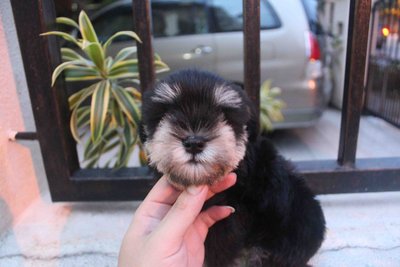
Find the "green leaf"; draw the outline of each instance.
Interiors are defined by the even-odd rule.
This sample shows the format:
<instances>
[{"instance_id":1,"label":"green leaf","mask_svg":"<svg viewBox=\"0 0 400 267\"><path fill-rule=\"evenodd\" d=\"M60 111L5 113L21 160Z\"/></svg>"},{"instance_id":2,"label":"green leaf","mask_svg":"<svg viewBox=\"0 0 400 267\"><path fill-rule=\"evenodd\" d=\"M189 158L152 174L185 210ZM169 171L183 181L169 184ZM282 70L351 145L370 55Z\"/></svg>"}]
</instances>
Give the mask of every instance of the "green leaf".
<instances>
[{"instance_id":1,"label":"green leaf","mask_svg":"<svg viewBox=\"0 0 400 267\"><path fill-rule=\"evenodd\" d=\"M109 73L108 78L113 80L122 79L133 78L137 78L139 77L139 73L135 72L131 72L129 68L123 68L118 71L119 72L114 72L112 75L110 74Z\"/></svg>"},{"instance_id":2,"label":"green leaf","mask_svg":"<svg viewBox=\"0 0 400 267\"><path fill-rule=\"evenodd\" d=\"M79 133L78 129L79 129L83 126L89 124L90 120L90 106L86 106L79 108L73 109L71 116L70 122L70 126L71 132L76 142L79 143L81 142L81 136Z\"/></svg>"},{"instance_id":3,"label":"green leaf","mask_svg":"<svg viewBox=\"0 0 400 267\"><path fill-rule=\"evenodd\" d=\"M86 61L86 64L90 65L91 63L91 62L87 60L87 59L83 57L75 51L72 49L64 47L62 47L61 50L62 59L65 61L79 60ZM94 65L93 63L92 65Z\"/></svg>"},{"instance_id":4,"label":"green leaf","mask_svg":"<svg viewBox=\"0 0 400 267\"><path fill-rule=\"evenodd\" d=\"M119 107L117 102L113 99L111 107L111 111L112 117L115 122L118 126L124 126L125 122L125 118L122 111Z\"/></svg>"},{"instance_id":5,"label":"green leaf","mask_svg":"<svg viewBox=\"0 0 400 267\"><path fill-rule=\"evenodd\" d=\"M104 66L105 61L105 57L104 52L100 44L98 43L92 42L94 43L90 43L83 48L86 53L88 56L100 70L103 70L105 65Z\"/></svg>"},{"instance_id":6,"label":"green leaf","mask_svg":"<svg viewBox=\"0 0 400 267\"><path fill-rule=\"evenodd\" d=\"M137 47L135 46L131 46L133 47L127 47L120 50L117 54L115 58L115 62L120 61L121 61L136 53L137 53Z\"/></svg>"},{"instance_id":7,"label":"green leaf","mask_svg":"<svg viewBox=\"0 0 400 267\"><path fill-rule=\"evenodd\" d=\"M110 83L107 79L106 81L102 81L98 83L92 96L91 109L91 116L90 121L91 135L92 141L95 143L99 141L102 135L105 124L106 114L107 114L110 97L110 87L111 87Z\"/></svg>"},{"instance_id":8,"label":"green leaf","mask_svg":"<svg viewBox=\"0 0 400 267\"><path fill-rule=\"evenodd\" d=\"M80 139L77 124L77 109L74 109L72 112L70 122L70 129L73 137L77 143L80 143Z\"/></svg>"},{"instance_id":9,"label":"green leaf","mask_svg":"<svg viewBox=\"0 0 400 267\"><path fill-rule=\"evenodd\" d=\"M56 19L56 23L62 24L74 27L78 29L79 31L79 25L73 20L69 18L65 17L57 17Z\"/></svg>"},{"instance_id":10,"label":"green leaf","mask_svg":"<svg viewBox=\"0 0 400 267\"><path fill-rule=\"evenodd\" d=\"M163 68L169 69L168 65L161 61L157 60L155 60L154 63L156 68L161 68L165 69Z\"/></svg>"},{"instance_id":11,"label":"green leaf","mask_svg":"<svg viewBox=\"0 0 400 267\"><path fill-rule=\"evenodd\" d=\"M90 124L90 106L85 106L80 108L79 108L77 112L77 122L76 124L78 128L82 128Z\"/></svg>"},{"instance_id":12,"label":"green leaf","mask_svg":"<svg viewBox=\"0 0 400 267\"><path fill-rule=\"evenodd\" d=\"M111 89L113 95L118 103L121 109L128 118L135 126L139 125L140 119L140 112L138 107L135 101L131 95L121 87L117 86L116 86Z\"/></svg>"},{"instance_id":13,"label":"green leaf","mask_svg":"<svg viewBox=\"0 0 400 267\"><path fill-rule=\"evenodd\" d=\"M118 152L117 159L115 166L116 168L120 168L126 166L129 160L131 154L137 142L138 138L137 132L132 128L132 125L128 124L126 124L124 128L124 129L123 133L120 133L120 148Z\"/></svg>"},{"instance_id":14,"label":"green leaf","mask_svg":"<svg viewBox=\"0 0 400 267\"><path fill-rule=\"evenodd\" d=\"M56 67L56 68L53 72L52 77L52 81L51 85L53 86L57 78L64 70L69 69L78 69L83 67L85 68L84 66L80 66L78 65L83 65L86 63L83 61L79 60L75 60L73 61L69 61L62 63Z\"/></svg>"},{"instance_id":15,"label":"green leaf","mask_svg":"<svg viewBox=\"0 0 400 267\"><path fill-rule=\"evenodd\" d=\"M79 143L80 142L80 138L78 130L81 126L82 124L81 120L82 120L79 107L89 96L93 94L94 90L97 88L97 84L93 84L93 85L81 90L74 94L69 97L69 102L70 110L72 110L70 121L70 129L74 139ZM87 109L90 114L90 108L88 107L82 107Z\"/></svg>"},{"instance_id":16,"label":"green leaf","mask_svg":"<svg viewBox=\"0 0 400 267\"><path fill-rule=\"evenodd\" d=\"M44 36L53 35L61 37L66 40L75 44L79 47L81 47L80 43L71 35L70 34L58 31L48 31L50 32L46 32L39 35L42 36Z\"/></svg>"},{"instance_id":17,"label":"green leaf","mask_svg":"<svg viewBox=\"0 0 400 267\"><path fill-rule=\"evenodd\" d=\"M272 121L280 121L284 120L283 114L282 114L281 110L284 106L284 102L275 98L282 93L279 88L275 87L271 89L271 81L267 80L262 85L260 91L260 123L261 129L265 131L269 131L273 130L273 126Z\"/></svg>"},{"instance_id":18,"label":"green leaf","mask_svg":"<svg viewBox=\"0 0 400 267\"><path fill-rule=\"evenodd\" d=\"M85 12L85 11L82 10L79 15L79 26L81 34L84 40L95 43L99 43L96 33L90 20Z\"/></svg>"},{"instance_id":19,"label":"green leaf","mask_svg":"<svg viewBox=\"0 0 400 267\"><path fill-rule=\"evenodd\" d=\"M95 168L93 167L97 166L98 162L100 158L100 157L96 158L95 158L85 165L85 168L89 169L91 168Z\"/></svg>"},{"instance_id":20,"label":"green leaf","mask_svg":"<svg viewBox=\"0 0 400 267\"><path fill-rule=\"evenodd\" d=\"M100 142L95 143L90 139L86 146L85 145L84 156L85 159L89 159L95 157L100 157L100 155L107 148L107 144L114 140L118 137L118 133L119 132L114 129L107 128L104 133Z\"/></svg>"},{"instance_id":21,"label":"green leaf","mask_svg":"<svg viewBox=\"0 0 400 267\"><path fill-rule=\"evenodd\" d=\"M271 131L273 127L273 126L270 120L266 114L264 113L260 113L260 119L261 129L265 131Z\"/></svg>"},{"instance_id":22,"label":"green leaf","mask_svg":"<svg viewBox=\"0 0 400 267\"><path fill-rule=\"evenodd\" d=\"M105 61L106 68L108 69L112 68L111 67L114 63L113 59L111 58L113 57L107 57Z\"/></svg>"},{"instance_id":23,"label":"green leaf","mask_svg":"<svg viewBox=\"0 0 400 267\"><path fill-rule=\"evenodd\" d=\"M110 76L114 75L121 74L125 72L138 72L138 60L136 59L130 59L132 60L119 61L114 63L109 72Z\"/></svg>"},{"instance_id":24,"label":"green leaf","mask_svg":"<svg viewBox=\"0 0 400 267\"><path fill-rule=\"evenodd\" d=\"M95 90L99 83L95 83L86 88L82 89L79 91L70 96L68 100L70 109L75 109L79 107L82 102L86 100L89 96L93 94L94 90Z\"/></svg>"},{"instance_id":25,"label":"green leaf","mask_svg":"<svg viewBox=\"0 0 400 267\"><path fill-rule=\"evenodd\" d=\"M142 42L139 37L135 32L131 31L120 31L111 36L106 42L103 46L103 47L105 51L115 38L122 36L127 36L131 37L137 41L138 42L142 43Z\"/></svg>"},{"instance_id":26,"label":"green leaf","mask_svg":"<svg viewBox=\"0 0 400 267\"><path fill-rule=\"evenodd\" d=\"M111 143L112 142L107 142L110 144L108 144L102 149L102 153L105 153L110 151L118 146L120 142L117 140L113 142Z\"/></svg>"},{"instance_id":27,"label":"green leaf","mask_svg":"<svg viewBox=\"0 0 400 267\"><path fill-rule=\"evenodd\" d=\"M155 53L154 56L154 60L157 61L162 61L161 56L160 58L159 54Z\"/></svg>"},{"instance_id":28,"label":"green leaf","mask_svg":"<svg viewBox=\"0 0 400 267\"><path fill-rule=\"evenodd\" d=\"M126 87L125 90L130 93L131 93L131 94L134 98L135 99L139 101L143 100L142 99L142 95L141 92L137 89L133 87Z\"/></svg>"},{"instance_id":29,"label":"green leaf","mask_svg":"<svg viewBox=\"0 0 400 267\"><path fill-rule=\"evenodd\" d=\"M155 68L155 72L158 73L160 73L165 72L170 70L168 66L164 62L156 60L157 61L154 61Z\"/></svg>"},{"instance_id":30,"label":"green leaf","mask_svg":"<svg viewBox=\"0 0 400 267\"><path fill-rule=\"evenodd\" d=\"M108 77L111 79L118 79L133 78L137 78L139 77L138 60L136 59L130 59L132 60L127 60L116 62L112 67L109 72Z\"/></svg>"},{"instance_id":31,"label":"green leaf","mask_svg":"<svg viewBox=\"0 0 400 267\"><path fill-rule=\"evenodd\" d=\"M66 69L64 73L65 73L66 81L82 81L95 80L102 79L98 71L88 68L76 68L72 69Z\"/></svg>"}]
</instances>

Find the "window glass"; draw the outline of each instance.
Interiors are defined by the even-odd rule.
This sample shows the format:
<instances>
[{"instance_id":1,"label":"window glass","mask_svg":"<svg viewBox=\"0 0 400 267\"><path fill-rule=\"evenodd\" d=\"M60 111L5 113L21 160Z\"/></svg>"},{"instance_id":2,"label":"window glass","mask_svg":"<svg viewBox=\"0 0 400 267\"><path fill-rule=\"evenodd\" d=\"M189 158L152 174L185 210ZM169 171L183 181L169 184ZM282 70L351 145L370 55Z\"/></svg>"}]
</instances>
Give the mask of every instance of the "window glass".
<instances>
[{"instance_id":1,"label":"window glass","mask_svg":"<svg viewBox=\"0 0 400 267\"><path fill-rule=\"evenodd\" d=\"M159 3L155 2L152 4L153 24L154 37L172 36L194 34L199 34L208 32L208 28L207 17L204 5L192 2L178 2L174 1L174 2Z\"/></svg>"},{"instance_id":2,"label":"window glass","mask_svg":"<svg viewBox=\"0 0 400 267\"><path fill-rule=\"evenodd\" d=\"M123 5L121 6L109 9L109 10L96 14L93 19L93 25L95 29L98 36L100 42L105 42L108 38L114 34L119 31L128 30L134 30L133 24L132 11L130 5ZM131 37L121 36L115 41L124 41L131 40Z\"/></svg>"},{"instance_id":3,"label":"window glass","mask_svg":"<svg viewBox=\"0 0 400 267\"><path fill-rule=\"evenodd\" d=\"M155 37L162 37L204 33L208 32L208 27L207 16L204 5L194 2L190 2L162 1L164 2L153 1L152 6L153 33ZM115 32L123 30L130 30L134 29L133 24L131 5L124 5L112 8L99 14L94 20L94 26L99 35L99 39L103 42ZM125 38L129 40L129 37L120 37L115 41L123 41Z\"/></svg>"},{"instance_id":4,"label":"window glass","mask_svg":"<svg viewBox=\"0 0 400 267\"><path fill-rule=\"evenodd\" d=\"M305 10L310 27L311 31L316 34L321 34L323 33L322 26L319 20L318 15L318 1L316 0L302 0L303 5Z\"/></svg>"},{"instance_id":5,"label":"window glass","mask_svg":"<svg viewBox=\"0 0 400 267\"><path fill-rule=\"evenodd\" d=\"M213 14L216 25L215 27L216 32L241 31L243 27L243 5L241 0L212 0L210 8ZM276 14L268 2L264 1L261 1L260 6L260 27L263 29L276 28L280 26L280 22Z\"/></svg>"}]
</instances>

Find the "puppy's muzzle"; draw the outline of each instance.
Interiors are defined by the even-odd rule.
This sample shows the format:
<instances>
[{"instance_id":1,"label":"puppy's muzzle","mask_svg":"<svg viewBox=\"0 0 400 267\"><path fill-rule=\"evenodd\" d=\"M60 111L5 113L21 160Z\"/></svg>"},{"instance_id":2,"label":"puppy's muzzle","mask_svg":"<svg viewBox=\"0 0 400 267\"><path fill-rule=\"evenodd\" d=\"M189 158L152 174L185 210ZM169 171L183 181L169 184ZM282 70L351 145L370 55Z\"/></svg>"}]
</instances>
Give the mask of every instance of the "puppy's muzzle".
<instances>
[{"instance_id":1,"label":"puppy's muzzle","mask_svg":"<svg viewBox=\"0 0 400 267\"><path fill-rule=\"evenodd\" d=\"M196 135L192 135L182 140L182 143L186 151L187 152L193 155L200 153L203 151L206 145L206 138Z\"/></svg>"}]
</instances>

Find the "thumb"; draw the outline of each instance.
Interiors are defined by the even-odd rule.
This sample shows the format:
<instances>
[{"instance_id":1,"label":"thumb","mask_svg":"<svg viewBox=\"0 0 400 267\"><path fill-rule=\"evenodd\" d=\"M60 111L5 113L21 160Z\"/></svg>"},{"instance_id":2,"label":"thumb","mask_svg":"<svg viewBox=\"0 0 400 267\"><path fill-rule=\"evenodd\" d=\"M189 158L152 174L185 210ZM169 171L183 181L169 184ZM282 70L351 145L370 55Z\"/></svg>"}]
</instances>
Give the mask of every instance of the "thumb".
<instances>
[{"instance_id":1,"label":"thumb","mask_svg":"<svg viewBox=\"0 0 400 267\"><path fill-rule=\"evenodd\" d=\"M176 244L180 244L187 230L194 222L196 218L201 211L203 205L206 200L208 191L208 187L204 185L196 187L192 186L183 191L176 201L155 232L155 236L158 236L157 239L162 240L168 240L172 247L176 241Z\"/></svg>"}]
</instances>

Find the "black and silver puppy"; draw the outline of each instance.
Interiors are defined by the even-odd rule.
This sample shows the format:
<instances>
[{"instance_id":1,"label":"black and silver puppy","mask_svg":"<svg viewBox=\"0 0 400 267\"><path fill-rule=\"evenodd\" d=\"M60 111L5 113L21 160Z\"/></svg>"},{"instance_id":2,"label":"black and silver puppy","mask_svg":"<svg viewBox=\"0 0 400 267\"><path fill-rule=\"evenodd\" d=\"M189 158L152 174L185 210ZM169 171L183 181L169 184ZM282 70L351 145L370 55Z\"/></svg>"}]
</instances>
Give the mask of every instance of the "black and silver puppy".
<instances>
[{"instance_id":1,"label":"black and silver puppy","mask_svg":"<svg viewBox=\"0 0 400 267\"><path fill-rule=\"evenodd\" d=\"M149 155L150 165L169 178L170 183L179 188L201 184L212 184L219 178L232 171L236 172L238 179L236 185L207 201L204 208L214 205L229 205L235 208L236 212L228 218L218 223L211 228L206 241L206 266L211 267L240 266L252 266L300 267L307 266L308 261L317 251L323 240L325 228L325 221L320 205L301 177L293 171L291 164L280 156L269 141L255 132L257 123L254 119L254 108L241 88L210 73L196 70L185 70L171 75L144 94L142 110L143 118L143 140Z\"/></svg>"}]
</instances>

